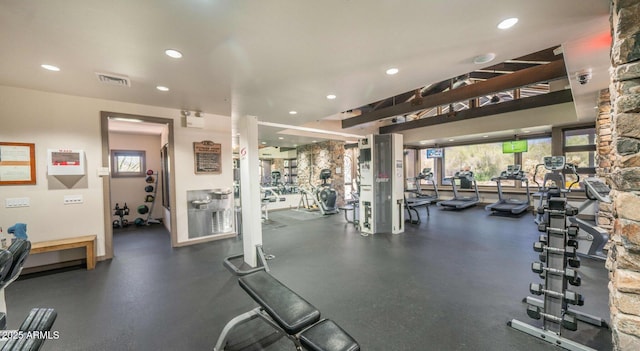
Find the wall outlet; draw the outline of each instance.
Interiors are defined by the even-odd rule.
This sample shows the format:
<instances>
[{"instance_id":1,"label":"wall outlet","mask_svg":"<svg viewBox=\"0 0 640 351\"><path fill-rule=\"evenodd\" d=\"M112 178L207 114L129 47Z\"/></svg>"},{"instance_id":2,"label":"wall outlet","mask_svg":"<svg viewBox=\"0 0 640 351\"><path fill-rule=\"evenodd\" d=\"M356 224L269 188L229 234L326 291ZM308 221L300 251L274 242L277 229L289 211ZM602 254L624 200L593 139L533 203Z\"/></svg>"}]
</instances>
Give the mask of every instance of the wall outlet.
<instances>
[{"instance_id":1,"label":"wall outlet","mask_svg":"<svg viewBox=\"0 0 640 351\"><path fill-rule=\"evenodd\" d=\"M82 204L83 202L83 196L81 195L65 195L64 198L64 203L65 205L76 204Z\"/></svg>"},{"instance_id":2,"label":"wall outlet","mask_svg":"<svg viewBox=\"0 0 640 351\"><path fill-rule=\"evenodd\" d=\"M30 198L26 197L22 197L24 198L7 198L5 201L5 207L7 208L28 207L30 206Z\"/></svg>"}]
</instances>

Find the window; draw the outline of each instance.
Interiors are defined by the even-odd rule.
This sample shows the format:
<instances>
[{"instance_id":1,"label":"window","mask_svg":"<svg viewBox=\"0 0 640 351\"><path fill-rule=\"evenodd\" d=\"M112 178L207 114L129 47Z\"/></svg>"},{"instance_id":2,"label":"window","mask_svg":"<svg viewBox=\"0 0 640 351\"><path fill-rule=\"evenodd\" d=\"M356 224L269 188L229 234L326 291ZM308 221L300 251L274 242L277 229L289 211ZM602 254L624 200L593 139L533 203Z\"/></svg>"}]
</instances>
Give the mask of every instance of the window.
<instances>
[{"instance_id":1,"label":"window","mask_svg":"<svg viewBox=\"0 0 640 351\"><path fill-rule=\"evenodd\" d=\"M453 176L457 171L466 170L474 171L473 172L478 185L495 186L495 182L490 179L499 175L510 164L514 164L514 154L502 154L502 142L497 143L490 143L448 147L444 151L444 178ZM507 186L513 186L515 183L506 181L501 184Z\"/></svg>"},{"instance_id":2,"label":"window","mask_svg":"<svg viewBox=\"0 0 640 351\"><path fill-rule=\"evenodd\" d=\"M111 172L113 177L142 177L146 176L146 159L145 151L131 150L111 150L112 170Z\"/></svg>"},{"instance_id":3,"label":"window","mask_svg":"<svg viewBox=\"0 0 640 351\"><path fill-rule=\"evenodd\" d=\"M563 152L566 158L566 162L576 165L578 174L582 177L595 175L596 138L595 133L595 128L591 127L586 128L568 129L563 131ZM567 187L576 180L575 174L565 174ZM583 189L582 184L578 184L575 188Z\"/></svg>"},{"instance_id":4,"label":"window","mask_svg":"<svg viewBox=\"0 0 640 351\"><path fill-rule=\"evenodd\" d=\"M552 156L552 139L549 137L542 138L528 139L528 150L529 151L522 153L522 168L530 182L530 186L535 186L534 175L536 165L542 163L545 156ZM544 166L537 170L541 173L536 176L536 179L540 184L545 174Z\"/></svg>"}]
</instances>

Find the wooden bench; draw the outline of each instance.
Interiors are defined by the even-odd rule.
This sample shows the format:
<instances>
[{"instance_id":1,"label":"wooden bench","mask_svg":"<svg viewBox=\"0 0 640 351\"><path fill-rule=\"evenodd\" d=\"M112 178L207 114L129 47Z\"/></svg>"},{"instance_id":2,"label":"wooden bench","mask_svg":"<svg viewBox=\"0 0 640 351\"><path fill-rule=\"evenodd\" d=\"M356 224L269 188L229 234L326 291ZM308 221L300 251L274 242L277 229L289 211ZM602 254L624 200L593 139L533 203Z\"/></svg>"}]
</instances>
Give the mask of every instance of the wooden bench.
<instances>
[{"instance_id":1,"label":"wooden bench","mask_svg":"<svg viewBox=\"0 0 640 351\"><path fill-rule=\"evenodd\" d=\"M86 266L87 270L94 270L96 263L96 235L89 235L87 236L76 237L37 242L33 242L31 248L30 253L33 254L79 248L84 247L86 250Z\"/></svg>"}]
</instances>

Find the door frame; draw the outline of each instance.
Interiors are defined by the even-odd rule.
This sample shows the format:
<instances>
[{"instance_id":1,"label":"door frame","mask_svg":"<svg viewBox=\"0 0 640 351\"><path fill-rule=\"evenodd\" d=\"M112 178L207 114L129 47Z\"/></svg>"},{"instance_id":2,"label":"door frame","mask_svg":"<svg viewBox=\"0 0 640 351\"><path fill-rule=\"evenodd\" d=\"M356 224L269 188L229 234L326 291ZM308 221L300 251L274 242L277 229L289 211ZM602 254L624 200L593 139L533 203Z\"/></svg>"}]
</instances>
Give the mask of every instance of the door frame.
<instances>
[{"instance_id":1,"label":"door frame","mask_svg":"<svg viewBox=\"0 0 640 351\"><path fill-rule=\"evenodd\" d=\"M177 238L176 207L175 162L174 133L174 120L169 118L164 118L105 111L101 111L100 116L102 144L102 166L110 170L109 125L109 119L114 118L129 119L133 120L167 125L168 129L168 143L169 165L170 170L174 176L170 177L169 181L170 201L170 227L171 247L178 247ZM105 243L105 254L104 259L110 259L114 257L113 242L113 231L111 207L111 195L110 191L111 175L103 177L103 208Z\"/></svg>"}]
</instances>

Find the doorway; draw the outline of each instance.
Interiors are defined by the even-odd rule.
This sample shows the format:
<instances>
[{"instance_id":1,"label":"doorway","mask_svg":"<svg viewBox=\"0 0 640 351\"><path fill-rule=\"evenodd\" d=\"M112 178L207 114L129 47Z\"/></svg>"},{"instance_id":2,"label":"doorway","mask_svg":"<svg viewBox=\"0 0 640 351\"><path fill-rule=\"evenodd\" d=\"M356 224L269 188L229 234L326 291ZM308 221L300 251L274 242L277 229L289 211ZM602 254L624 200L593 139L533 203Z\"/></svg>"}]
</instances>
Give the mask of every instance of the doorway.
<instances>
[{"instance_id":1,"label":"doorway","mask_svg":"<svg viewBox=\"0 0 640 351\"><path fill-rule=\"evenodd\" d=\"M174 160L174 128L172 119L101 111L102 157L102 167L110 170L109 176L103 178L103 184L105 244L105 259L110 259L114 257L113 232L124 226L123 219L127 220L131 226L152 224L156 226L163 225L169 233L172 248L177 246L176 209L175 201ZM132 200L127 199L130 189L138 189L143 194ZM136 139L130 148L126 147L127 143L122 141L128 137ZM127 202L128 217L115 215L118 213L122 216L125 202ZM146 151L143 140L151 144ZM114 228L117 220L119 228ZM116 202L120 210L116 210Z\"/></svg>"}]
</instances>

